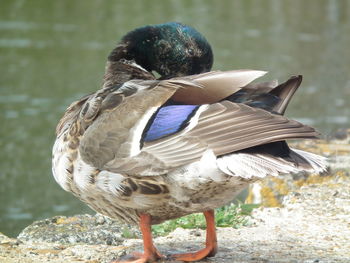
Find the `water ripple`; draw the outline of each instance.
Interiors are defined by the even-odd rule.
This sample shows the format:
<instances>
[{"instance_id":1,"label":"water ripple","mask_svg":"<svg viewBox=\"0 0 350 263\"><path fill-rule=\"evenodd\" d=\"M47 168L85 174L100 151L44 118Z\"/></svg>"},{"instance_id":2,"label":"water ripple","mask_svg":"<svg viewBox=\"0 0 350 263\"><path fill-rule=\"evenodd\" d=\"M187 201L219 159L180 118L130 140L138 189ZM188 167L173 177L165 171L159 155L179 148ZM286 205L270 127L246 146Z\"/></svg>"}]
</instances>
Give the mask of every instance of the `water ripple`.
<instances>
[{"instance_id":1,"label":"water ripple","mask_svg":"<svg viewBox=\"0 0 350 263\"><path fill-rule=\"evenodd\" d=\"M54 31L63 32L72 32L77 30L78 29L78 25L72 24L54 23L56 24L50 25L38 24L38 23L26 21L0 21L0 30L21 30L26 31L30 30L47 29L53 29Z\"/></svg>"},{"instance_id":2,"label":"water ripple","mask_svg":"<svg viewBox=\"0 0 350 263\"><path fill-rule=\"evenodd\" d=\"M0 47L9 48L26 48L30 47L39 48L39 49L44 48L52 44L51 41L47 41L37 40L34 41L30 39L0 39Z\"/></svg>"},{"instance_id":3,"label":"water ripple","mask_svg":"<svg viewBox=\"0 0 350 263\"><path fill-rule=\"evenodd\" d=\"M29 30L36 29L40 26L36 23L24 21L0 21L0 30Z\"/></svg>"},{"instance_id":4,"label":"water ripple","mask_svg":"<svg viewBox=\"0 0 350 263\"><path fill-rule=\"evenodd\" d=\"M21 103L27 101L29 99L28 95L24 94L19 94L17 95L1 95L0 98L0 103ZM5 89L7 88L5 87L1 87Z\"/></svg>"}]
</instances>

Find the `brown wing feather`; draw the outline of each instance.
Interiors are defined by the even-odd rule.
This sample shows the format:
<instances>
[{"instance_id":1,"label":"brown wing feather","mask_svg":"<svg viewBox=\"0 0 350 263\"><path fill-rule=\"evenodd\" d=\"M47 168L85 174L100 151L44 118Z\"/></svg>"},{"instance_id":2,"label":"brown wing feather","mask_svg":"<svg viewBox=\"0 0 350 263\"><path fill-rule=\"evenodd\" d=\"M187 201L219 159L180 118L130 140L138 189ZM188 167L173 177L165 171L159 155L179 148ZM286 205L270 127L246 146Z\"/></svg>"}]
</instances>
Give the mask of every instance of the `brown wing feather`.
<instances>
[{"instance_id":1,"label":"brown wing feather","mask_svg":"<svg viewBox=\"0 0 350 263\"><path fill-rule=\"evenodd\" d=\"M140 145L140 141L143 129L149 119L144 120L145 116L151 117L152 113L169 99L180 85L164 81L148 81L137 80L126 82L124 85L114 92L107 94L99 104L98 114L83 135L80 144L79 150L84 161L95 167L101 168L107 163L119 158L128 158L134 155ZM96 108L93 112L97 112ZM141 131L138 127L142 127Z\"/></svg>"},{"instance_id":2,"label":"brown wing feather","mask_svg":"<svg viewBox=\"0 0 350 263\"><path fill-rule=\"evenodd\" d=\"M192 128L166 138L151 142L146 143L142 150L153 155L155 157L171 166L183 165L192 161L197 160L201 157L205 150L210 149L218 156L266 143L288 139L303 138L315 138L319 135L314 129L298 122L279 115L275 115L263 110L257 109L241 104L226 101L209 105L197 118L197 124Z\"/></svg>"},{"instance_id":3,"label":"brown wing feather","mask_svg":"<svg viewBox=\"0 0 350 263\"><path fill-rule=\"evenodd\" d=\"M84 161L96 167L110 170L115 172L128 171L132 174L142 174L151 171L153 175L165 173L171 169L200 159L205 151L210 149L217 155L221 155L262 144L294 138L315 138L319 134L312 128L278 115L272 114L266 111L227 101L216 102L244 86L263 72L245 72L246 77L237 77L238 72L213 72L187 77L161 81L147 80L137 80L126 82L120 89L104 94L101 101L96 101L90 96L77 104L80 108L84 105L90 105L85 112L94 117L89 127L82 136L79 149ZM188 127L178 133L156 141L144 143L143 148L140 148L141 134L153 112L170 98L177 99L183 102L188 99L194 103L212 102L213 104L201 106L191 121ZM229 91L225 91L233 79L238 80ZM224 89L220 92L219 83L221 78ZM75 118L84 118L84 113ZM219 95L214 94L218 90Z\"/></svg>"},{"instance_id":4,"label":"brown wing feather","mask_svg":"<svg viewBox=\"0 0 350 263\"><path fill-rule=\"evenodd\" d=\"M81 140L80 147L80 152L84 161L96 167L101 168L107 163L120 158L130 158L138 152L139 142L141 139L140 126L142 131L147 123L143 121L145 117L150 118L153 112L170 98L174 99L178 99L182 102L198 104L216 102L239 89L249 83L256 78L261 76L267 72L262 71L243 70L238 71L218 72L212 72L180 78L159 81L155 80L134 80L126 82L122 86L115 90L111 87L107 87L97 92L85 102L80 118L86 122L89 122L89 127L85 132ZM185 148L188 150L187 155L191 153L200 155L203 151L196 148L193 153L190 148ZM198 146L198 143L193 142L192 147Z\"/></svg>"},{"instance_id":5,"label":"brown wing feather","mask_svg":"<svg viewBox=\"0 0 350 263\"><path fill-rule=\"evenodd\" d=\"M266 71L248 70L236 70L232 71L215 71L192 76L181 78L183 80L188 80L188 83L193 83L189 85L185 85L175 93L172 97L173 100L187 104L199 105L204 104L208 104L218 102L223 99L234 93L254 80L266 74Z\"/></svg>"}]
</instances>

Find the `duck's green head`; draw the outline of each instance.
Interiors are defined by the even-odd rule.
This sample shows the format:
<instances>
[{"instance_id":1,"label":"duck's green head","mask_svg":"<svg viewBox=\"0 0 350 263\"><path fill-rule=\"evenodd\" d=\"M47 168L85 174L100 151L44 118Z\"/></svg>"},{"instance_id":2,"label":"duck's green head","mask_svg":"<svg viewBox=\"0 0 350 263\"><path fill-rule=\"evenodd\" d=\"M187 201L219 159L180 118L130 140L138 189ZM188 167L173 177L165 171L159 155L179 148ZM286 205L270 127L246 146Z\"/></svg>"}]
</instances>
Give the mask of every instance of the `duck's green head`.
<instances>
[{"instance_id":1,"label":"duck's green head","mask_svg":"<svg viewBox=\"0 0 350 263\"><path fill-rule=\"evenodd\" d=\"M117 61L121 59L133 60L145 69L149 71L155 71L161 75L161 78L168 78L178 76L190 75L210 71L213 63L213 56L211 48L206 39L196 30L192 27L175 22L146 26L138 28L130 32L123 37L121 42L112 52L109 57L109 61Z\"/></svg>"}]
</instances>

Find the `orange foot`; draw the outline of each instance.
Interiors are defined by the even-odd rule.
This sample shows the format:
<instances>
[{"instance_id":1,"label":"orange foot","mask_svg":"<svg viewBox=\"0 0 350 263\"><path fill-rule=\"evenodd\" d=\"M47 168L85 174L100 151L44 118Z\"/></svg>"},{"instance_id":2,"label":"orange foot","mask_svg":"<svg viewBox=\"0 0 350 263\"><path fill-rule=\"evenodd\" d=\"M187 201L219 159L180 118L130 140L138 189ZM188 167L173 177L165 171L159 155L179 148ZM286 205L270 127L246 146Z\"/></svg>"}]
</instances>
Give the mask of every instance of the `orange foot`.
<instances>
[{"instance_id":1,"label":"orange foot","mask_svg":"<svg viewBox=\"0 0 350 263\"><path fill-rule=\"evenodd\" d=\"M205 248L193 253L176 254L168 256L170 258L186 262L189 262L198 261L207 257L212 257L213 255L214 257L217 252L217 241L215 228L215 224L214 211L212 210L208 210L210 211L205 211L204 214L206 219L207 227L206 242L206 246Z\"/></svg>"},{"instance_id":2,"label":"orange foot","mask_svg":"<svg viewBox=\"0 0 350 263\"><path fill-rule=\"evenodd\" d=\"M217 242L215 226L215 219L213 210L209 210L204 212L204 217L205 215L207 225L206 236L206 247L203 249L196 252L191 253L177 254L167 256L168 259L173 259L186 262L190 262L197 261L203 259L207 257L211 257L215 255L217 251ZM160 259L165 258L157 250L153 244L151 230L151 217L146 214L140 214L140 228L143 235L144 250L144 254L138 253L133 253L137 259L129 261L116 261L112 263L151 263L156 262Z\"/></svg>"},{"instance_id":3,"label":"orange foot","mask_svg":"<svg viewBox=\"0 0 350 263\"><path fill-rule=\"evenodd\" d=\"M159 259L164 258L157 250L153 243L152 239L151 226L151 219L150 215L145 214L141 214L140 217L140 229L142 233L144 246L144 253L133 253L134 257L136 258L135 260L127 261L115 261L111 263L142 263L155 262Z\"/></svg>"},{"instance_id":4,"label":"orange foot","mask_svg":"<svg viewBox=\"0 0 350 263\"><path fill-rule=\"evenodd\" d=\"M115 261L111 263L148 263L155 262L160 259L163 258L165 258L156 250L155 249L154 253L138 253L136 252L132 254L138 259L127 261Z\"/></svg>"},{"instance_id":5,"label":"orange foot","mask_svg":"<svg viewBox=\"0 0 350 263\"><path fill-rule=\"evenodd\" d=\"M177 254L168 256L168 258L169 258L181 261L188 262L198 261L207 257L210 257L215 255L216 253L216 249L211 247L207 247L203 249L193 253L191 253Z\"/></svg>"}]
</instances>

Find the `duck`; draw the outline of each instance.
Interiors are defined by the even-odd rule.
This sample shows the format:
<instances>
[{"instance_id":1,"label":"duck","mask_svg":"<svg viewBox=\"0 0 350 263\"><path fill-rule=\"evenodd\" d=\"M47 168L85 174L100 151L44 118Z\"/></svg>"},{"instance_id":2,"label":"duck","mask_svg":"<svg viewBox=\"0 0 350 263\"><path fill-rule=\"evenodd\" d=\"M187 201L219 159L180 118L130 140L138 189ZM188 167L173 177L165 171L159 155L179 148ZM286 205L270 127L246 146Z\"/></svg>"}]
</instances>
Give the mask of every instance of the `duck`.
<instances>
[{"instance_id":1,"label":"duck","mask_svg":"<svg viewBox=\"0 0 350 263\"><path fill-rule=\"evenodd\" d=\"M213 52L206 38L191 26L176 22L142 26L127 33L112 51L108 57L101 87L95 92L85 96L70 105L57 125L55 141L52 152L52 172L57 183L66 191L70 192L97 212L126 223L139 225L142 235L144 252L127 261L115 261L139 263L154 262L168 258L186 262L191 262L214 256L218 249L215 225L215 209L230 203L244 189L250 184L268 176L276 176L292 173L320 173L326 170L326 160L322 156L289 147L286 140L293 139L317 139L320 135L314 128L283 116L288 104L303 80L301 75L292 76L286 81L278 85L276 81L258 83L252 82L268 72L258 70L211 71L213 63ZM205 247L198 251L164 256L156 247L152 238L151 225L193 213L203 213L207 223Z\"/></svg>"}]
</instances>

